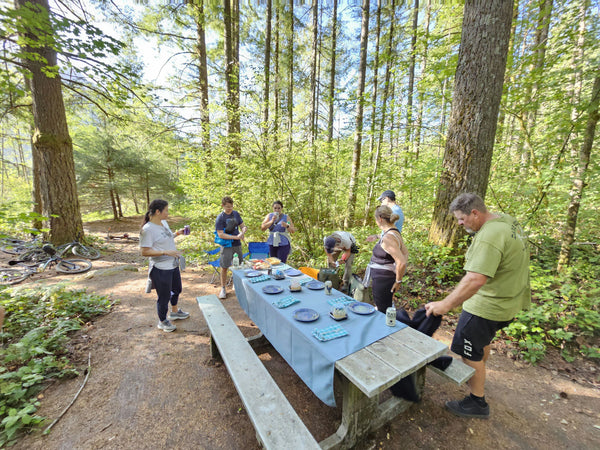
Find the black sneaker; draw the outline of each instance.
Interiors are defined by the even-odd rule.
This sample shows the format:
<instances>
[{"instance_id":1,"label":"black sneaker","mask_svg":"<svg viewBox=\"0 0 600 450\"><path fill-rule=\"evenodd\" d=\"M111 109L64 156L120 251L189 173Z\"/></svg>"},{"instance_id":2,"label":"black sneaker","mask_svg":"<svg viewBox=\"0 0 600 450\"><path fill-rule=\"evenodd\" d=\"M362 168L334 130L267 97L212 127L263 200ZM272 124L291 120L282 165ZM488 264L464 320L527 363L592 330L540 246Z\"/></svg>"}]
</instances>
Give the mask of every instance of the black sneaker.
<instances>
[{"instance_id":1,"label":"black sneaker","mask_svg":"<svg viewBox=\"0 0 600 450\"><path fill-rule=\"evenodd\" d=\"M458 416L472 418L489 419L489 405L482 407L474 400L470 396L466 396L463 400L458 401L456 400L446 402L446 407L449 411Z\"/></svg>"}]
</instances>

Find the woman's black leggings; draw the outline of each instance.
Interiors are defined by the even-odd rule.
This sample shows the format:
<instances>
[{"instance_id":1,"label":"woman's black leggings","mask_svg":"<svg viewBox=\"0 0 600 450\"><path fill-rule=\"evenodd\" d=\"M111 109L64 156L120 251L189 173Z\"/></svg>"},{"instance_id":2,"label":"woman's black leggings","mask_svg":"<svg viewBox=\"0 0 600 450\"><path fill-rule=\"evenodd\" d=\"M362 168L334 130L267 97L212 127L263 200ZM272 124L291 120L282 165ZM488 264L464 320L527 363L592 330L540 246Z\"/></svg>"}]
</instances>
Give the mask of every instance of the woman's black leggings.
<instances>
[{"instance_id":1,"label":"woman's black leggings","mask_svg":"<svg viewBox=\"0 0 600 450\"><path fill-rule=\"evenodd\" d=\"M372 288L373 298L379 312L385 314L388 307L392 306L393 302L393 294L391 290L395 282L395 272L392 277L378 277L372 278Z\"/></svg>"}]
</instances>

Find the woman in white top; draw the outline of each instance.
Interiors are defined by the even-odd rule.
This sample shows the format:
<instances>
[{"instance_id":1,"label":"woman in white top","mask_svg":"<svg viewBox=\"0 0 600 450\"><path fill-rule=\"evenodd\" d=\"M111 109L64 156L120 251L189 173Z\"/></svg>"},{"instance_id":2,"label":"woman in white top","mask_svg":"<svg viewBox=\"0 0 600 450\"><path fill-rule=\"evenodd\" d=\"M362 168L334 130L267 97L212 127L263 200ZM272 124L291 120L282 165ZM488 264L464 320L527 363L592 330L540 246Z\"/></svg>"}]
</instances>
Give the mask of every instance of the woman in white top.
<instances>
[{"instance_id":1,"label":"woman in white top","mask_svg":"<svg viewBox=\"0 0 600 450\"><path fill-rule=\"evenodd\" d=\"M182 286L179 265L180 252L176 249L174 237L184 233L183 228L173 233L170 229L166 220L168 216L168 201L157 199L151 202L144 218L144 223L140 235L141 256L150 257L149 268L149 277L157 293L158 328L168 333L177 329L170 321L189 318L189 313L182 311L177 305L179 296L182 290ZM167 316L169 302L172 306L172 310Z\"/></svg>"}]
</instances>

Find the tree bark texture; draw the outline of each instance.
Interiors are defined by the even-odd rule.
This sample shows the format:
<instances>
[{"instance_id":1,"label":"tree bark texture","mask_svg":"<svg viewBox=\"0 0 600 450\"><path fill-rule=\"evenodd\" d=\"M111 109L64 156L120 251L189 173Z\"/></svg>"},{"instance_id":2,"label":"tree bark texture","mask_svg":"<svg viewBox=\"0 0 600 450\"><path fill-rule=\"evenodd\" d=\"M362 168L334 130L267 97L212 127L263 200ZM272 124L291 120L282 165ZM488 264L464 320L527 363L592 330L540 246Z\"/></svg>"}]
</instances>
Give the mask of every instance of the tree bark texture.
<instances>
[{"instance_id":1,"label":"tree bark texture","mask_svg":"<svg viewBox=\"0 0 600 450\"><path fill-rule=\"evenodd\" d=\"M484 198L487 188L507 56L513 7L513 2L504 0L467 0L465 4L461 42L455 80L455 87L441 176L429 234L430 241L439 245L454 247L462 235L461 229L448 209L450 203L459 194L465 192L473 192Z\"/></svg>"},{"instance_id":2,"label":"tree bark texture","mask_svg":"<svg viewBox=\"0 0 600 450\"><path fill-rule=\"evenodd\" d=\"M295 19L294 14L294 0L290 0L289 5L290 11L289 20L288 53L288 97L287 101L288 135L288 151L291 152L293 151L292 145L293 141L293 115L294 97L293 99L294 91L294 23Z\"/></svg>"},{"instance_id":3,"label":"tree bark texture","mask_svg":"<svg viewBox=\"0 0 600 450\"><path fill-rule=\"evenodd\" d=\"M349 195L347 211L344 226L347 227L353 223L354 219L357 185L360 168L360 162L362 145L363 125L364 99L364 94L366 74L369 21L370 0L363 0L362 5L362 16L360 46L359 79L358 78L357 101L356 128L354 138L354 147L350 181L349 184Z\"/></svg>"},{"instance_id":4,"label":"tree bark texture","mask_svg":"<svg viewBox=\"0 0 600 450\"><path fill-rule=\"evenodd\" d=\"M269 104L270 82L270 74L271 70L270 66L271 62L271 31L272 9L272 0L267 0L266 5L266 21L265 44L264 67L264 79L263 102L263 124L262 128L263 132L263 145L267 146L269 126Z\"/></svg>"},{"instance_id":5,"label":"tree bark texture","mask_svg":"<svg viewBox=\"0 0 600 450\"><path fill-rule=\"evenodd\" d=\"M316 137L318 109L317 80L318 52L318 24L319 4L318 0L312 0L312 36L313 40L312 45L311 66L310 85L311 98L310 105L310 112L309 117L310 127L309 144L312 150L315 161L316 159L316 152L315 143Z\"/></svg>"},{"instance_id":6,"label":"tree bark texture","mask_svg":"<svg viewBox=\"0 0 600 450\"><path fill-rule=\"evenodd\" d=\"M329 106L327 133L327 143L331 145L333 138L334 107L335 103L335 89L336 67L337 39L337 12L338 2L337 0L333 0L332 25L331 63L330 72L329 96L328 100Z\"/></svg>"},{"instance_id":7,"label":"tree bark texture","mask_svg":"<svg viewBox=\"0 0 600 450\"><path fill-rule=\"evenodd\" d=\"M238 0L224 0L225 49L226 57L226 67L225 71L226 77L227 111L228 117L228 141L230 158L235 159L239 158L241 154L240 133L239 94L239 46L238 48L239 36L235 36L239 29L237 22L239 9L237 5ZM232 176L231 172L233 165L229 165L227 172L228 180Z\"/></svg>"},{"instance_id":8,"label":"tree bark texture","mask_svg":"<svg viewBox=\"0 0 600 450\"><path fill-rule=\"evenodd\" d=\"M571 200L567 212L567 218L563 235L557 269L561 271L570 264L571 249L577 225L578 212L580 207L586 183L585 181L589 165L591 152L594 141L596 126L600 116L599 106L600 104L600 71L598 71L594 83L589 110L589 115L586 126L584 140L579 153L579 160L570 195Z\"/></svg>"},{"instance_id":9,"label":"tree bark texture","mask_svg":"<svg viewBox=\"0 0 600 450\"><path fill-rule=\"evenodd\" d=\"M411 141L414 134L412 125L413 121L413 107L414 87L416 58L416 50L418 26L418 18L419 0L414 0L411 34L411 38L409 62L409 77L407 93L406 119L405 142L405 152L409 153L411 149Z\"/></svg>"},{"instance_id":10,"label":"tree bark texture","mask_svg":"<svg viewBox=\"0 0 600 450\"><path fill-rule=\"evenodd\" d=\"M60 75L48 76L43 70L47 67L57 66L57 52L49 47L24 47L25 52L39 55L41 60L24 59L23 64L31 74L30 84L33 104L34 130L32 139L34 159L39 162L39 172L40 194L43 215L49 218L50 241L55 244L61 244L75 239L83 230L75 176L72 142L69 133L62 93ZM27 3L40 7L40 17L44 18L45 26L44 30L27 28L27 38L34 42L41 40L43 33L53 33L49 19L50 12L47 0L16 0L16 8L23 8Z\"/></svg>"},{"instance_id":11,"label":"tree bark texture","mask_svg":"<svg viewBox=\"0 0 600 450\"><path fill-rule=\"evenodd\" d=\"M199 0L194 3L196 10L197 44L197 52L199 75L200 99L200 110L201 130L202 136L201 141L205 159L207 163L207 168L210 172L212 168L212 163L210 143L210 127L209 104L209 90L208 81L207 58L205 35L205 17L203 4L203 0Z\"/></svg>"}]
</instances>

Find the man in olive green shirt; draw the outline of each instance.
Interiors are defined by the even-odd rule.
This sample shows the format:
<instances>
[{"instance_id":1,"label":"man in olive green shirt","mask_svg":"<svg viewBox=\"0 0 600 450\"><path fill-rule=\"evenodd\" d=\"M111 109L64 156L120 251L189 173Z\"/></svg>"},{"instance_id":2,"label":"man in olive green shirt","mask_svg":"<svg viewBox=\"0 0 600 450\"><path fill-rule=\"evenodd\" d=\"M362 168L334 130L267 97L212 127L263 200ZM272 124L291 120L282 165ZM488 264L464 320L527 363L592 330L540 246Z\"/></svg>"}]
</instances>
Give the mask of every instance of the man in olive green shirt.
<instances>
[{"instance_id":1,"label":"man in olive green shirt","mask_svg":"<svg viewBox=\"0 0 600 450\"><path fill-rule=\"evenodd\" d=\"M517 221L508 215L491 213L487 209L482 199L475 194L467 193L458 196L450 205L450 210L467 232L476 234L465 256L466 262L464 268L467 273L452 292L442 301L425 304L427 315L442 315L461 304L463 308L451 347L452 351L462 356L464 362L475 369L475 373L469 382L471 395L460 401L448 401L445 406L454 414L465 417L489 418L489 406L486 402L484 393L485 381L485 365L490 353L490 344L497 331L508 325L519 311L530 306L529 253L526 237Z\"/></svg>"}]
</instances>

